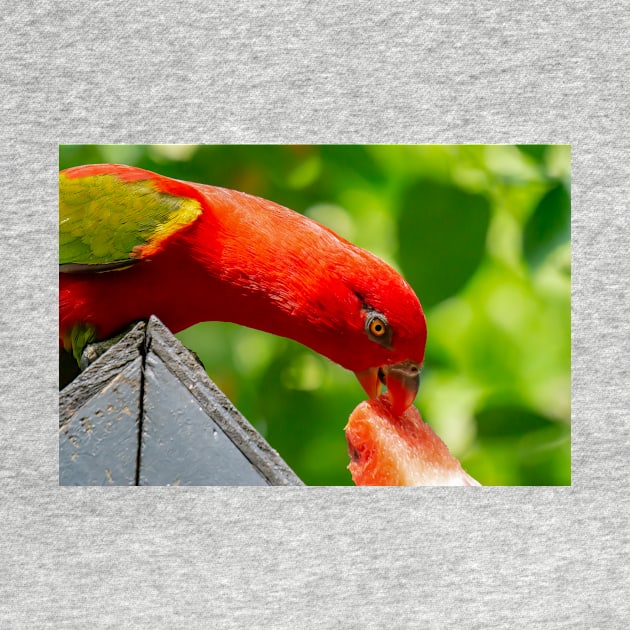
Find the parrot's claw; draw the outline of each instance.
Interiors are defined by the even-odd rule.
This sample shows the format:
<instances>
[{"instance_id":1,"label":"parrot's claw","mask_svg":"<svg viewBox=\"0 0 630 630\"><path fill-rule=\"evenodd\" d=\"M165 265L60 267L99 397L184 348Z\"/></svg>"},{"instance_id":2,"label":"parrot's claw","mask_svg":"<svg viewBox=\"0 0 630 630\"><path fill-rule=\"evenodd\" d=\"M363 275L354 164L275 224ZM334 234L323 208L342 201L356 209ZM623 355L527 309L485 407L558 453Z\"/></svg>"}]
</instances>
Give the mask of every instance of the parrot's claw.
<instances>
[{"instance_id":1,"label":"parrot's claw","mask_svg":"<svg viewBox=\"0 0 630 630\"><path fill-rule=\"evenodd\" d=\"M80 370L83 371L108 350L115 345L134 328L135 323L126 328L122 333L102 341L87 344L83 350L79 364Z\"/></svg>"},{"instance_id":2,"label":"parrot's claw","mask_svg":"<svg viewBox=\"0 0 630 630\"><path fill-rule=\"evenodd\" d=\"M83 371L108 350L121 340L133 327L133 324L120 334L105 340L98 342L94 342L86 345L82 353L80 362L79 363L80 370ZM191 351L196 362L205 370L205 366L198 354L193 351Z\"/></svg>"},{"instance_id":3,"label":"parrot's claw","mask_svg":"<svg viewBox=\"0 0 630 630\"><path fill-rule=\"evenodd\" d=\"M199 356L195 351L190 350L195 360L204 370L205 371L206 370L205 366L203 362Z\"/></svg>"},{"instance_id":4,"label":"parrot's claw","mask_svg":"<svg viewBox=\"0 0 630 630\"><path fill-rule=\"evenodd\" d=\"M117 343L124 335L124 333L106 340L89 344L84 348L79 365L82 372L88 367L103 354Z\"/></svg>"}]
</instances>

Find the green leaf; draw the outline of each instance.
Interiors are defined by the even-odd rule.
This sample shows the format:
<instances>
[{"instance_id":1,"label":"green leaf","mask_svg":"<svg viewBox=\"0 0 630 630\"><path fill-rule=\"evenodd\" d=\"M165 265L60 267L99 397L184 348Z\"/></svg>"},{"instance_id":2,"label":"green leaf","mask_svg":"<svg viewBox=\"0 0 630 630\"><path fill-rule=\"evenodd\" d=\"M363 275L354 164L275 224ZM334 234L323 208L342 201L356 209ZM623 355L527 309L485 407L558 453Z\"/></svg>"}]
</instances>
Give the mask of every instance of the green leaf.
<instances>
[{"instance_id":1,"label":"green leaf","mask_svg":"<svg viewBox=\"0 0 630 630\"><path fill-rule=\"evenodd\" d=\"M548 428L556 423L552 420L519 406L508 405L484 409L476 414L478 435L481 439L488 438L500 438L525 434L530 432Z\"/></svg>"},{"instance_id":2,"label":"green leaf","mask_svg":"<svg viewBox=\"0 0 630 630\"><path fill-rule=\"evenodd\" d=\"M521 152L540 164L543 162L545 155L547 151L548 145L540 144L522 144L520 145L516 145Z\"/></svg>"},{"instance_id":3,"label":"green leaf","mask_svg":"<svg viewBox=\"0 0 630 630\"><path fill-rule=\"evenodd\" d=\"M528 264L533 268L538 267L547 257L553 251L559 246L570 240L571 226L571 213L569 193L563 184L558 184L546 193L540 201L525 226L523 234L523 253Z\"/></svg>"},{"instance_id":4,"label":"green leaf","mask_svg":"<svg viewBox=\"0 0 630 630\"><path fill-rule=\"evenodd\" d=\"M484 257L487 233L490 217L490 205L487 199L481 195L468 193L456 187L427 180L423 180L410 187L403 196L399 229L399 258L405 276L415 289L424 308L428 308L458 292L473 275Z\"/></svg>"}]
</instances>

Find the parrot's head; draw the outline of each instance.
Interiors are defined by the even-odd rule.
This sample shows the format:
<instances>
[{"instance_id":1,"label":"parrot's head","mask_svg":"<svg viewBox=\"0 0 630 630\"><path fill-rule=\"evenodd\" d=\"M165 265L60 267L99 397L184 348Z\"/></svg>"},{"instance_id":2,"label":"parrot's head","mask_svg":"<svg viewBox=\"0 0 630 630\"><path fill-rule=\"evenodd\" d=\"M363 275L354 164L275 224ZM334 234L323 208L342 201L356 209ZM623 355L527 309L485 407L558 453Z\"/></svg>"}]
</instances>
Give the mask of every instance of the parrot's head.
<instances>
[{"instance_id":1,"label":"parrot's head","mask_svg":"<svg viewBox=\"0 0 630 630\"><path fill-rule=\"evenodd\" d=\"M386 387L395 414L401 414L414 402L419 386L420 370L424 357L427 334L426 321L420 302L410 285L391 267L379 258L364 250L352 246L352 255L335 262L328 261L326 268L326 282L321 284L318 294L309 300L308 307L320 339L309 339L308 345L354 373L367 394L372 399L379 396L382 386Z\"/></svg>"},{"instance_id":2,"label":"parrot's head","mask_svg":"<svg viewBox=\"0 0 630 630\"><path fill-rule=\"evenodd\" d=\"M376 277L361 276L355 279L351 289L357 300L354 305L355 320L353 328L356 339L356 358L362 362L353 370L362 386L370 398L376 398L380 393L381 385L385 386L391 400L394 413L399 414L406 410L414 401L419 387L420 370L424 357L427 333L425 317L420 302L411 287L397 272L381 262L382 268Z\"/></svg>"},{"instance_id":3,"label":"parrot's head","mask_svg":"<svg viewBox=\"0 0 630 630\"><path fill-rule=\"evenodd\" d=\"M208 291L208 295L223 297L210 303L210 315L293 339L334 361L354 373L370 398L377 398L382 386L386 387L396 415L402 413L413 403L419 387L420 367L424 357L427 333L425 317L420 303L412 288L397 271L374 254L349 242L316 221L266 200L233 191L198 185L215 211L205 214L195 241L196 254L204 263L204 272L217 266L216 261L220 260L221 275L226 278L217 289Z\"/></svg>"}]
</instances>

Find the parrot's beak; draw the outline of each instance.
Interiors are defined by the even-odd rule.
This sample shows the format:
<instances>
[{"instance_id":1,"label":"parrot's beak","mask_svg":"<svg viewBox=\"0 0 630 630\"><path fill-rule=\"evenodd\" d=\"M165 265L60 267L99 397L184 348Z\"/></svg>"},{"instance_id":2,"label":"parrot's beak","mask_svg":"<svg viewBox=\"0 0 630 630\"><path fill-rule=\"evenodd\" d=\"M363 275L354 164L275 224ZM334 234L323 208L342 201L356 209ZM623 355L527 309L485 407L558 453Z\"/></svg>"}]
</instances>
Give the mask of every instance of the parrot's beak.
<instances>
[{"instance_id":1,"label":"parrot's beak","mask_svg":"<svg viewBox=\"0 0 630 630\"><path fill-rule=\"evenodd\" d=\"M374 368L354 373L370 399L379 397L381 384L386 385L392 405L392 411L394 415L399 416L414 402L419 386L419 365L412 361L405 361L397 364L384 366L380 368Z\"/></svg>"}]
</instances>

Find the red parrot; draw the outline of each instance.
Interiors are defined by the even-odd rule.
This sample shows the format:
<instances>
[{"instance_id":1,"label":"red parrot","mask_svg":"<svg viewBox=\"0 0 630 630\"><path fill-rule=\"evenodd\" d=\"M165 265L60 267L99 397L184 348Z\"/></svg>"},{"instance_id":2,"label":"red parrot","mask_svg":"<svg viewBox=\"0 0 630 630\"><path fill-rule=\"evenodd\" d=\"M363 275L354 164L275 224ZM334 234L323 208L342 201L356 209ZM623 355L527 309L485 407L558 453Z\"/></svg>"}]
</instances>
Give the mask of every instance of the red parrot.
<instances>
[{"instance_id":1,"label":"red parrot","mask_svg":"<svg viewBox=\"0 0 630 630\"><path fill-rule=\"evenodd\" d=\"M361 402L352 413L345 429L351 463L348 467L356 485L392 485L397 486L412 485L479 486L480 484L463 470L460 463L449 451L446 445L422 419L417 409L413 405L401 414L394 412L390 400L382 396L377 399Z\"/></svg>"},{"instance_id":2,"label":"red parrot","mask_svg":"<svg viewBox=\"0 0 630 630\"><path fill-rule=\"evenodd\" d=\"M383 382L398 414L411 405L416 395L426 342L426 322L419 300L408 283L383 260L343 239L317 222L272 202L240 192L202 184L179 181L138 168L123 165L101 164L75 167L60 172L60 343L79 359L86 345L118 334L134 322L157 315L174 333L202 321L229 321L295 340L355 373L369 397L377 397Z\"/></svg>"}]
</instances>

